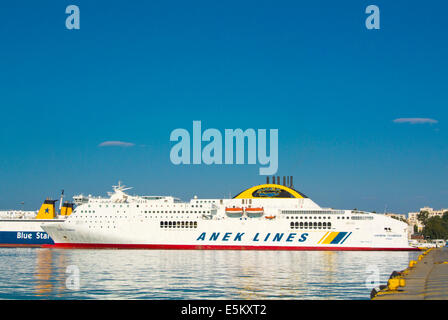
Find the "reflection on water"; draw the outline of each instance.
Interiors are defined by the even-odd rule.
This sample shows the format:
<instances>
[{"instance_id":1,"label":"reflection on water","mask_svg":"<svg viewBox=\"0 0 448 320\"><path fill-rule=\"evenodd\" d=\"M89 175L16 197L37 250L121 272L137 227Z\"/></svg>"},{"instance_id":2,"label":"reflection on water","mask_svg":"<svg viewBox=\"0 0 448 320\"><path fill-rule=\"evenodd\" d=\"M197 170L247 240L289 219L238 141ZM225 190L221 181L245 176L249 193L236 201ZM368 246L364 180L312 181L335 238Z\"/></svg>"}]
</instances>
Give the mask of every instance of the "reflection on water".
<instances>
[{"instance_id":1,"label":"reflection on water","mask_svg":"<svg viewBox=\"0 0 448 320\"><path fill-rule=\"evenodd\" d=\"M379 280L381 284L385 283L392 271L404 269L419 253L413 252L344 252L322 251L227 251L127 250L63 250L36 248L0 248L0 299L7 299L255 299L368 299L373 285L366 286L366 279L372 275L367 268L375 268L379 273ZM72 290L66 285L69 274L67 270L71 266L76 266L79 271L79 290Z\"/></svg>"}]
</instances>

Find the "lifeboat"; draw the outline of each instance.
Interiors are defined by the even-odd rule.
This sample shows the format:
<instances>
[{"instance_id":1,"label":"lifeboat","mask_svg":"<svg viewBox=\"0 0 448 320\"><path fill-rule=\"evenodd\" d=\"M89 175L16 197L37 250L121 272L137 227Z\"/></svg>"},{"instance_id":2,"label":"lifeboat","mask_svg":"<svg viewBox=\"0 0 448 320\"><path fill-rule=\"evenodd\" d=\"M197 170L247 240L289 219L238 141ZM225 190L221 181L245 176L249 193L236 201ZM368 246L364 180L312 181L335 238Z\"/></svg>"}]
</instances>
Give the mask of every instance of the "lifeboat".
<instances>
[{"instance_id":1,"label":"lifeboat","mask_svg":"<svg viewBox=\"0 0 448 320\"><path fill-rule=\"evenodd\" d=\"M261 207L257 207L253 208L246 208L245 211L247 216L250 217L257 217L261 216L264 212L264 209Z\"/></svg>"},{"instance_id":2,"label":"lifeboat","mask_svg":"<svg viewBox=\"0 0 448 320\"><path fill-rule=\"evenodd\" d=\"M271 216L273 215L269 216L265 216L265 218L270 220L275 219L275 216Z\"/></svg>"},{"instance_id":3,"label":"lifeboat","mask_svg":"<svg viewBox=\"0 0 448 320\"><path fill-rule=\"evenodd\" d=\"M261 214L265 213L264 212L264 209L262 207L258 207L256 208L247 208L245 209L246 213Z\"/></svg>"},{"instance_id":4,"label":"lifeboat","mask_svg":"<svg viewBox=\"0 0 448 320\"><path fill-rule=\"evenodd\" d=\"M225 210L226 214L230 216L235 217L242 216L244 212L243 208L239 207L232 207L234 208L227 207Z\"/></svg>"}]
</instances>

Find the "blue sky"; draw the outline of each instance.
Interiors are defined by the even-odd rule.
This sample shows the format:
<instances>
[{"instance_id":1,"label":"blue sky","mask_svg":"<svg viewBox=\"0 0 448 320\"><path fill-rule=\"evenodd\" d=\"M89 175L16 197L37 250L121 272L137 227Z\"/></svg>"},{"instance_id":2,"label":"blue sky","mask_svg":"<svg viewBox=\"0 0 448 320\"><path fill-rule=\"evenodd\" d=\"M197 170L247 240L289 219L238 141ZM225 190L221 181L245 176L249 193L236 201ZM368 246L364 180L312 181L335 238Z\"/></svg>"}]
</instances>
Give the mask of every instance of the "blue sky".
<instances>
[{"instance_id":1,"label":"blue sky","mask_svg":"<svg viewBox=\"0 0 448 320\"><path fill-rule=\"evenodd\" d=\"M448 207L447 89L448 53L446 14L448 5L445 1L398 1L125 1L3 1L0 6L0 106L1 110L0 143L0 209L20 208L37 209L45 197L58 197L62 188L69 197L77 193L103 195L120 179L137 194L171 194L186 200L195 195L202 197L227 197L266 180L258 173L259 165L173 165L170 161L170 132L178 127L191 131L193 120L201 120L203 129L279 129L279 175L294 175L294 187L325 207L401 212L413 211L423 206ZM72 3L80 7L81 30L65 29L65 8ZM381 30L367 30L365 9L370 3L380 7ZM436 120L430 123L393 122L401 118L426 118ZM132 146L98 146L105 141L124 141Z\"/></svg>"}]
</instances>

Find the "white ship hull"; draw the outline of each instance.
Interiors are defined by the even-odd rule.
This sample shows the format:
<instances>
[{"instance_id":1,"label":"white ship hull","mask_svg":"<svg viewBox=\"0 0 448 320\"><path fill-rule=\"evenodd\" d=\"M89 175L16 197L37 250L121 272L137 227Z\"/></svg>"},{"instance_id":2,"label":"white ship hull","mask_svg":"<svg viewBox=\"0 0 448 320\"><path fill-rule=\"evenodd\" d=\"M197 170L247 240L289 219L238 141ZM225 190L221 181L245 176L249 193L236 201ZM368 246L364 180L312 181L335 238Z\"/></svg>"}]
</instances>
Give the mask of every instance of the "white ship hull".
<instances>
[{"instance_id":1,"label":"white ship hull","mask_svg":"<svg viewBox=\"0 0 448 320\"><path fill-rule=\"evenodd\" d=\"M69 218L62 223L43 224L43 228L53 239L55 247L76 248L128 248L173 249L256 250L418 250L408 245L407 224L383 215L349 210L322 209L308 198L280 185L262 185L264 189L286 189L294 195L289 198L248 198L247 194L252 194L252 189L232 199L194 199L187 203L180 202L171 197L131 197L122 193L123 198L113 196L109 199L95 198L79 206ZM253 214L247 207L264 209L261 214ZM238 205L243 208L240 213Z\"/></svg>"},{"instance_id":2,"label":"white ship hull","mask_svg":"<svg viewBox=\"0 0 448 320\"><path fill-rule=\"evenodd\" d=\"M132 248L167 249L200 249L263 250L413 250L414 248L409 247L406 235L374 233L367 237L365 232L351 228L324 230L291 230L287 221L239 221L201 221L201 227L189 229L175 228L160 230L159 223L143 223L135 224L131 223L123 224L119 230L112 231L107 229L93 232L88 227L79 225L71 226L64 224L53 224L43 228L50 233L57 247L102 248Z\"/></svg>"}]
</instances>

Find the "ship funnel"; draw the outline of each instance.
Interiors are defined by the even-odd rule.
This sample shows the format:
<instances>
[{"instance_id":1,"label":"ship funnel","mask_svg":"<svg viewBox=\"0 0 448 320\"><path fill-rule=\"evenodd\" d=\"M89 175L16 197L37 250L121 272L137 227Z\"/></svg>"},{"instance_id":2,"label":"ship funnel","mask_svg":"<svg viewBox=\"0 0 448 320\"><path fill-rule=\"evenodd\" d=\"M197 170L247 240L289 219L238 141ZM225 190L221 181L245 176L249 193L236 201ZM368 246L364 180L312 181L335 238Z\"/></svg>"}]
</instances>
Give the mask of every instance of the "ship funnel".
<instances>
[{"instance_id":1,"label":"ship funnel","mask_svg":"<svg viewBox=\"0 0 448 320\"><path fill-rule=\"evenodd\" d=\"M59 201L57 200L51 200L47 198L43 203L37 214L36 219L54 219L56 215L55 206L56 201Z\"/></svg>"},{"instance_id":2,"label":"ship funnel","mask_svg":"<svg viewBox=\"0 0 448 320\"><path fill-rule=\"evenodd\" d=\"M74 204L67 201L63 204L61 211L61 216L68 216L73 212L73 208Z\"/></svg>"}]
</instances>

